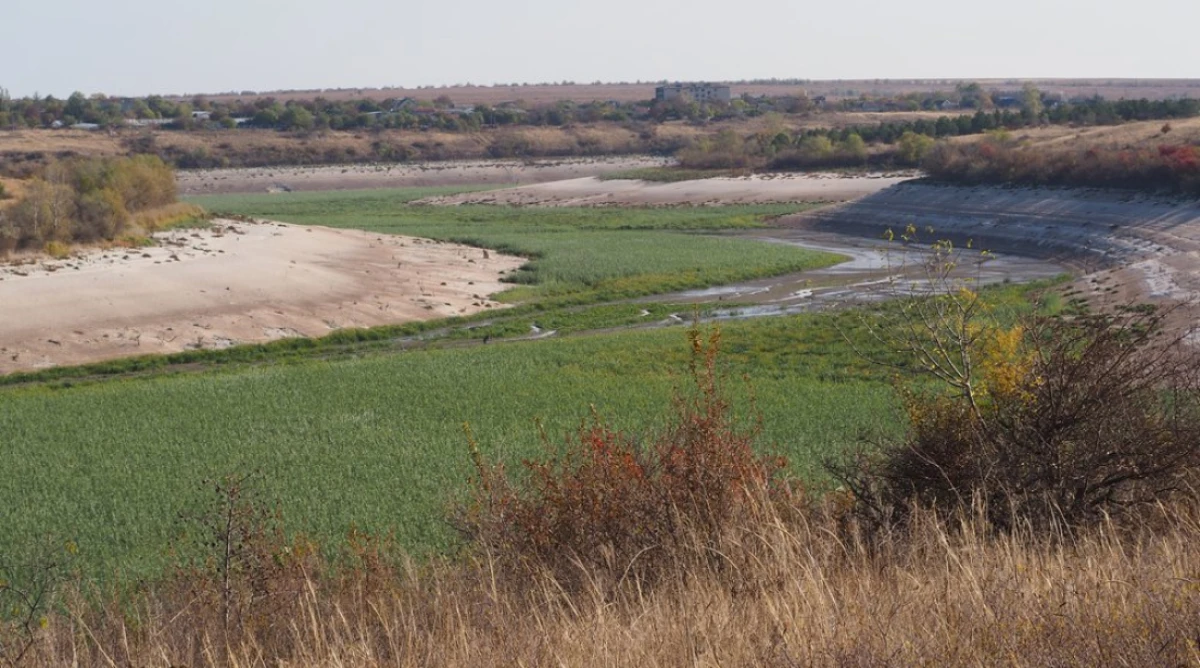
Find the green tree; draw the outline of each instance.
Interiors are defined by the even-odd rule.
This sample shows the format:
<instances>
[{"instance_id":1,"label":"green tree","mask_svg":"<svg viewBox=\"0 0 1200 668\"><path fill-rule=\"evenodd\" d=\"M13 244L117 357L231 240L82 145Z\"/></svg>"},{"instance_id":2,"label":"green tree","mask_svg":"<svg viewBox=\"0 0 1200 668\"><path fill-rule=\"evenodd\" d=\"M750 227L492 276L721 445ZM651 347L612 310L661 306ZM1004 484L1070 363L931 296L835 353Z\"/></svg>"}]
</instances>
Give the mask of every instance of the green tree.
<instances>
[{"instance_id":1,"label":"green tree","mask_svg":"<svg viewBox=\"0 0 1200 668\"><path fill-rule=\"evenodd\" d=\"M283 130L311 130L315 125L315 120L311 112L304 108L296 105L289 105L279 118L279 122Z\"/></svg>"},{"instance_id":2,"label":"green tree","mask_svg":"<svg viewBox=\"0 0 1200 668\"><path fill-rule=\"evenodd\" d=\"M1043 112L1044 108L1041 91L1031 82L1027 82L1023 87L1022 96L1022 114L1029 120L1035 120L1040 117Z\"/></svg>"},{"instance_id":3,"label":"green tree","mask_svg":"<svg viewBox=\"0 0 1200 668\"><path fill-rule=\"evenodd\" d=\"M272 108L265 108L257 112L253 117L253 126L261 128L274 128L278 126L280 121L279 114Z\"/></svg>"},{"instance_id":4,"label":"green tree","mask_svg":"<svg viewBox=\"0 0 1200 668\"><path fill-rule=\"evenodd\" d=\"M855 133L851 133L841 144L840 151L845 155L857 161L865 162L868 156L868 150L865 142L859 134Z\"/></svg>"},{"instance_id":5,"label":"green tree","mask_svg":"<svg viewBox=\"0 0 1200 668\"><path fill-rule=\"evenodd\" d=\"M926 135L915 133L911 131L906 131L899 137L897 154L899 161L909 165L918 165L934 144L934 140Z\"/></svg>"},{"instance_id":6,"label":"green tree","mask_svg":"<svg viewBox=\"0 0 1200 668\"><path fill-rule=\"evenodd\" d=\"M823 135L816 135L804 138L800 143L799 148L800 152L805 156L811 158L826 158L832 155L834 148L830 139Z\"/></svg>"}]
</instances>

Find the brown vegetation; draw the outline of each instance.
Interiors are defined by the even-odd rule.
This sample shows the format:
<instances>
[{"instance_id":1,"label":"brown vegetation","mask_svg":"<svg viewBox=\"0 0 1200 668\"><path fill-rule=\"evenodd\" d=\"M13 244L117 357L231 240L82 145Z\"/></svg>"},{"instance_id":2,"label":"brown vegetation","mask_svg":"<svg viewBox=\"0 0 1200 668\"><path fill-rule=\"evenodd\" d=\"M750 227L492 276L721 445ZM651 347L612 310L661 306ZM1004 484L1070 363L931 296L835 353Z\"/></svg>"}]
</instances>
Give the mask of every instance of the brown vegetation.
<instances>
[{"instance_id":1,"label":"brown vegetation","mask_svg":"<svg viewBox=\"0 0 1200 668\"><path fill-rule=\"evenodd\" d=\"M899 345L917 350L917 365L952 388L952 394L908 391L903 395L911 427L907 439L864 454L852 465L834 467L838 477L859 500L858 511L875 526L890 527L902 522L915 505L951 516L975 507L988 525L1008 533L1023 525L1040 532L1065 531L1109 521L1128 521L1143 518L1147 507L1158 508L1187 492L1200 461L1200 364L1181 336L1164 337L1162 327L1169 314L1151 308L1033 318L1015 329L1001 330L981 326L975 311L980 308L976 296L966 291L921 308L921 328L901 330Z\"/></svg>"},{"instance_id":2,"label":"brown vegetation","mask_svg":"<svg viewBox=\"0 0 1200 668\"><path fill-rule=\"evenodd\" d=\"M561 585L571 589L629 579L648 587L657 583L685 547L678 542L714 542L735 527L756 525L756 510L788 500L793 490L780 479L786 464L782 459L760 456L753 449L757 428L736 424L716 364L721 335L715 329L705 341L695 329L691 333L693 387L676 397L672 425L646 442L611 429L597 416L582 426L564 454L526 463L528 482L518 482L501 467L486 465L472 442L477 469L473 499L459 514L459 525L475 545L493 556L495 566L515 575L550 571Z\"/></svg>"},{"instance_id":3,"label":"brown vegetation","mask_svg":"<svg viewBox=\"0 0 1200 668\"><path fill-rule=\"evenodd\" d=\"M1027 148L1007 141L993 139L968 143L942 143L925 155L922 166L933 177L940 180L973 184L1004 183L1038 185L1120 188L1187 194L1200 194L1200 145L1163 143L1153 148L1092 147L1080 148L1069 145L1052 149Z\"/></svg>"},{"instance_id":4,"label":"brown vegetation","mask_svg":"<svg viewBox=\"0 0 1200 668\"><path fill-rule=\"evenodd\" d=\"M0 250L7 251L19 248L114 239L126 231L138 214L148 221L181 214L179 210L157 213L154 218L147 218L144 213L176 203L176 189L173 171L155 156L140 156L132 158L81 159L52 163L39 175L24 184L21 198L0 214Z\"/></svg>"},{"instance_id":5,"label":"brown vegetation","mask_svg":"<svg viewBox=\"0 0 1200 668\"><path fill-rule=\"evenodd\" d=\"M1192 639L1200 617L1200 523L1195 502L1162 512L1156 530L1097 526L1067 541L1051 541L1023 530L998 537L970 515L948 522L917 512L909 532L868 542L816 515L803 523L766 513L731 536L678 543L659 584L648 592L633 578L614 584L579 566L580 589L568 590L548 571L508 578L495 568L494 554L425 565L388 558L385 544L352 534L352 561L334 572L304 541L266 543L270 549L248 548L226 581L216 563L122 606L89 607L76 597L61 599L69 613L49 616L43 630L35 619L27 665L335 665L358 666L391 665L766 665L770 666L987 665L1002 660L1020 665L1190 665L1200 659Z\"/></svg>"},{"instance_id":6,"label":"brown vegetation","mask_svg":"<svg viewBox=\"0 0 1200 668\"><path fill-rule=\"evenodd\" d=\"M1058 127L1028 129L1017 134L1001 132L941 142L925 155L921 166L934 178L950 182L974 184L1009 183L1013 184L1120 188L1193 195L1200 194L1200 119L1183 119L1166 123L1151 121L1085 129Z\"/></svg>"}]
</instances>

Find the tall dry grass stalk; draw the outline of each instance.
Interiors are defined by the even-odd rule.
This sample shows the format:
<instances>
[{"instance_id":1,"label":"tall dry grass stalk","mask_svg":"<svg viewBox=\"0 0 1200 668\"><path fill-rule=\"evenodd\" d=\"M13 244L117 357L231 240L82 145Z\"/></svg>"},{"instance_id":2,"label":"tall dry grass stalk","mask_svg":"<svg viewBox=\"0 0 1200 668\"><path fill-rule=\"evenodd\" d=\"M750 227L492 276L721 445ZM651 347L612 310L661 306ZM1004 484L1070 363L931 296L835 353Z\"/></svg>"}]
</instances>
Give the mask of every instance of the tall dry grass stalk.
<instances>
[{"instance_id":1,"label":"tall dry grass stalk","mask_svg":"<svg viewBox=\"0 0 1200 668\"><path fill-rule=\"evenodd\" d=\"M428 563L358 560L356 568L333 570L313 561L302 562L289 586L281 587L271 613L227 634L216 615L206 614L200 599L170 586L150 593L135 606L72 604L50 620L30 665L428 666L541 665L719 666L902 665L1103 665L1158 666L1200 665L1200 503L1191 503L1163 513L1156 527L1128 530L1105 524L1069 538L1048 539L1020 531L1004 536L989 535L974 516L948 524L920 512L904 534L865 542L834 513L763 514L757 523L710 545L698 540L677 550L668 576L647 591L634 582L605 581L585 569L586 588L568 595L548 573L505 577L486 554L465 560Z\"/></svg>"}]
</instances>

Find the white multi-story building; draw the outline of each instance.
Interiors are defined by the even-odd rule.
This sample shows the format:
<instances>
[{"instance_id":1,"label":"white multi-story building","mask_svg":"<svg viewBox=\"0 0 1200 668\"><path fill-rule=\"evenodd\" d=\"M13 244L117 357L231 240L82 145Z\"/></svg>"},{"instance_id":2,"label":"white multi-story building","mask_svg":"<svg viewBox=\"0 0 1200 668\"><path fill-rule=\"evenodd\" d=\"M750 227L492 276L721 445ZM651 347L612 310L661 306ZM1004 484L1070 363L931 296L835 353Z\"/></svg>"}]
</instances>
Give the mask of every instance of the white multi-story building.
<instances>
[{"instance_id":1,"label":"white multi-story building","mask_svg":"<svg viewBox=\"0 0 1200 668\"><path fill-rule=\"evenodd\" d=\"M656 87L656 100L668 100L683 98L699 102L712 101L730 102L731 98L731 91L730 86L705 83L676 83Z\"/></svg>"}]
</instances>

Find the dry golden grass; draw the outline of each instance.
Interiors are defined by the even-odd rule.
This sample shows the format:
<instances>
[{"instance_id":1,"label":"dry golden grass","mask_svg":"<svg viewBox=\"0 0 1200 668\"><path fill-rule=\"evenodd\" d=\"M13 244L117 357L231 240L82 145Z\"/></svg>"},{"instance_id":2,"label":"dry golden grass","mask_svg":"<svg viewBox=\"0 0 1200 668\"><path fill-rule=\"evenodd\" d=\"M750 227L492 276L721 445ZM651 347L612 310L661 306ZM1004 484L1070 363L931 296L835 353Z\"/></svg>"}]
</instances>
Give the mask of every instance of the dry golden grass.
<instances>
[{"instance_id":1,"label":"dry golden grass","mask_svg":"<svg viewBox=\"0 0 1200 668\"><path fill-rule=\"evenodd\" d=\"M91 156L112 155L123 153L118 137L106 132L78 130L21 129L20 130L0 132L0 152L7 153L32 152L73 152L78 154Z\"/></svg>"},{"instance_id":2,"label":"dry golden grass","mask_svg":"<svg viewBox=\"0 0 1200 668\"><path fill-rule=\"evenodd\" d=\"M0 178L0 184L8 199L0 199L0 210L16 204L24 194L24 181L19 179L4 178Z\"/></svg>"},{"instance_id":3,"label":"dry golden grass","mask_svg":"<svg viewBox=\"0 0 1200 668\"><path fill-rule=\"evenodd\" d=\"M990 538L969 518L948 527L926 518L907 536L881 537L870 544L824 516L788 520L774 515L714 545L695 544L678 552L672 576L649 592L632 583L591 579L583 592L568 595L545 574L518 579L503 572L488 558L420 565L408 561L393 569L375 562L339 577L324 576L316 565L302 568L271 611L226 634L218 615L203 613L195 596L153 596L135 609L88 610L76 604L42 631L32 665L53 665L428 666L522 665L527 666L874 666L878 665L1151 666L1200 665L1196 634L1200 620L1200 508L1195 504L1163 515L1156 528L1125 531L1109 526L1072 538L1045 539L1023 534Z\"/></svg>"},{"instance_id":4,"label":"dry golden grass","mask_svg":"<svg viewBox=\"0 0 1200 668\"><path fill-rule=\"evenodd\" d=\"M1132 122L1119 125L1086 127L1050 126L1018 130L1011 133L1012 138L1031 148L1062 148L1071 149L1099 147L1140 148L1154 148L1161 144L1200 143L1200 118ZM977 141L985 135L971 135L950 140L964 142ZM1171 130L1164 134L1162 130L1168 124Z\"/></svg>"},{"instance_id":5,"label":"dry golden grass","mask_svg":"<svg viewBox=\"0 0 1200 668\"><path fill-rule=\"evenodd\" d=\"M182 202L177 202L171 204L142 211L133 215L131 222L132 227L147 232L151 232L163 229L187 220L195 219L204 216L206 212L202 207L194 204Z\"/></svg>"}]
</instances>

